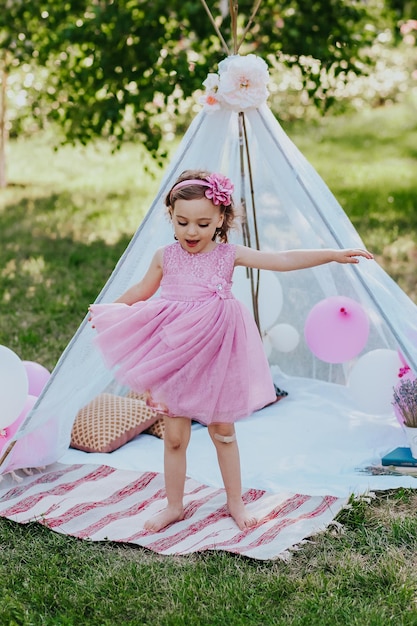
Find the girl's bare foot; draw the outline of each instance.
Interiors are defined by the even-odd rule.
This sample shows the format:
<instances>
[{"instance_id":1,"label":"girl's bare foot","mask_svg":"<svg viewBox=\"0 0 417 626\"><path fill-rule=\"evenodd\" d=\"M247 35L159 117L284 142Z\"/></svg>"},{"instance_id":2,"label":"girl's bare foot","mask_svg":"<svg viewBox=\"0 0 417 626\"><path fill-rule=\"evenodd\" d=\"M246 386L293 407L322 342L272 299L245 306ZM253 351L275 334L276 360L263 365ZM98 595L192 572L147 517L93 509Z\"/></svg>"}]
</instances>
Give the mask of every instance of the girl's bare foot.
<instances>
[{"instance_id":1,"label":"girl's bare foot","mask_svg":"<svg viewBox=\"0 0 417 626\"><path fill-rule=\"evenodd\" d=\"M246 530L255 526L258 522L257 518L248 514L245 507L243 501L232 503L228 502L228 508L230 513L240 530Z\"/></svg>"},{"instance_id":2,"label":"girl's bare foot","mask_svg":"<svg viewBox=\"0 0 417 626\"><path fill-rule=\"evenodd\" d=\"M155 516L145 522L144 527L147 530L155 532L158 532L172 523L180 521L184 518L184 512L183 507L179 508L167 506L165 509Z\"/></svg>"}]
</instances>

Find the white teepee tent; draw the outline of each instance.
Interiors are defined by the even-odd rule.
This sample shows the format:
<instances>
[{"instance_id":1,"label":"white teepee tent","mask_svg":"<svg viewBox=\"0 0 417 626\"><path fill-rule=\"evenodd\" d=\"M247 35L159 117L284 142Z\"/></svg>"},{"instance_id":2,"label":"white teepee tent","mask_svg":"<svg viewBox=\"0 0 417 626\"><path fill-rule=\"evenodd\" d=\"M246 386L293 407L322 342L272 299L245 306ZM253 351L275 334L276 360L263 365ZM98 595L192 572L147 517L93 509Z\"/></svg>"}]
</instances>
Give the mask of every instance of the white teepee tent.
<instances>
[{"instance_id":1,"label":"white teepee tent","mask_svg":"<svg viewBox=\"0 0 417 626\"><path fill-rule=\"evenodd\" d=\"M143 275L156 248L171 242L173 235L164 204L165 195L179 174L187 168L201 168L226 174L235 184L235 203L241 201L246 214L245 227L233 233L232 241L272 250L295 248L364 247L354 227L324 182L287 136L266 104L266 65L257 57L232 55L219 65L219 75L209 75L204 107L191 124L166 172L156 196L146 216L97 299L98 302L110 302ZM266 272L249 276L243 270L235 273L234 294L252 307L265 342L271 366L278 366L286 376L322 381L337 385L345 385L359 355L341 363L327 362L315 356L303 338L307 316L316 304L333 296L345 296L361 304L369 319L369 336L361 355L381 350L399 351L412 370L417 371L417 307L376 262L363 261L357 266L332 264L313 269L279 275ZM93 345L94 334L86 317L60 359L43 394L14 439L21 439L41 428L45 433L45 444L38 452L37 465L46 465L60 459L68 449L73 422L78 410L94 397L105 390L123 393L102 363L100 355ZM13 451L10 445L2 454L2 471L8 471L13 465ZM293 339L282 350L275 337L280 334L285 343L290 335ZM242 75L247 76L247 83L242 83ZM276 383L281 386L278 372Z\"/></svg>"}]
</instances>

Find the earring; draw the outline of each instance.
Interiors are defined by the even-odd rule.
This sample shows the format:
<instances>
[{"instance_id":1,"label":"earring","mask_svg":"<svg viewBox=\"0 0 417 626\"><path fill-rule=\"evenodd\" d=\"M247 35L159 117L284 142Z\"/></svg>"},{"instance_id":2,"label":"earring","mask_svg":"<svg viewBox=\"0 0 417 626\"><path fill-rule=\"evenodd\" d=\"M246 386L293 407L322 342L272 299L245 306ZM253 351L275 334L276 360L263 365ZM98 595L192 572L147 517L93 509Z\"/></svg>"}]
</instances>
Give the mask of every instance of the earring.
<instances>
[{"instance_id":1,"label":"earring","mask_svg":"<svg viewBox=\"0 0 417 626\"><path fill-rule=\"evenodd\" d=\"M217 236L220 234L222 229L218 227L218 228L215 229L215 232L212 238L212 241L215 241Z\"/></svg>"}]
</instances>

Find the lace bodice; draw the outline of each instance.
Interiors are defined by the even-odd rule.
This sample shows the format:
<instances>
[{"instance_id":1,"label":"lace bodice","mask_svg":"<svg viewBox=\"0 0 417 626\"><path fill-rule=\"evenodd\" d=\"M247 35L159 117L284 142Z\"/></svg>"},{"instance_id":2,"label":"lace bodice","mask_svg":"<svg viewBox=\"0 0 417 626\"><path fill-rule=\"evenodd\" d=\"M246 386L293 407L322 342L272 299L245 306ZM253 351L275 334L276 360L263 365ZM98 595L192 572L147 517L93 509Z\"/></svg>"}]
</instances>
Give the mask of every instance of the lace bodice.
<instances>
[{"instance_id":1,"label":"lace bodice","mask_svg":"<svg viewBox=\"0 0 417 626\"><path fill-rule=\"evenodd\" d=\"M219 243L211 252L191 254L184 250L178 242L175 243L166 247L164 251L163 270L164 279L168 280L172 284L173 280L178 283L191 282L200 282L210 284L213 282L213 278L230 285L232 281L235 255L235 246L231 244Z\"/></svg>"}]
</instances>

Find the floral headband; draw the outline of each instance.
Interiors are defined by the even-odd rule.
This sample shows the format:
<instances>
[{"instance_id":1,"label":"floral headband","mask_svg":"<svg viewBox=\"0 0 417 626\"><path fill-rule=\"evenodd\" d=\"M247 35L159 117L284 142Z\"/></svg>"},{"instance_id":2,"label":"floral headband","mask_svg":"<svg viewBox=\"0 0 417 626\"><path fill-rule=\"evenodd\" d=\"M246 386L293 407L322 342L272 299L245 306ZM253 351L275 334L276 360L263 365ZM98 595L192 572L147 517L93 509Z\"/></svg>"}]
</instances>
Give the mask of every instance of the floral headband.
<instances>
[{"instance_id":1,"label":"floral headband","mask_svg":"<svg viewBox=\"0 0 417 626\"><path fill-rule=\"evenodd\" d=\"M234 186L230 179L218 173L214 173L203 179L188 179L180 182L173 187L171 191L171 198L174 191L183 187L193 185L197 185L206 186L205 196L213 202L213 204L217 206L221 204L225 206L231 205L232 201L231 195L234 190Z\"/></svg>"}]
</instances>

